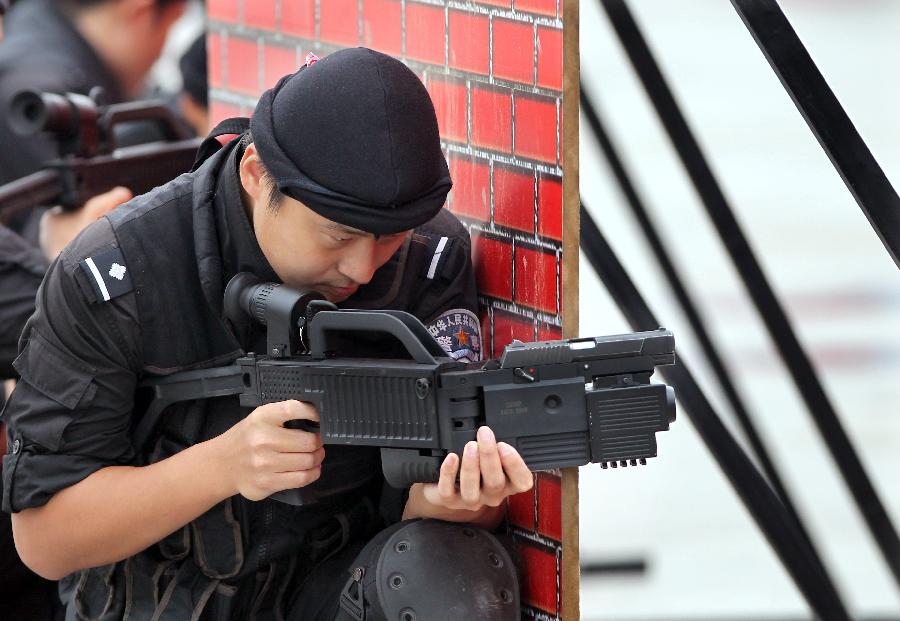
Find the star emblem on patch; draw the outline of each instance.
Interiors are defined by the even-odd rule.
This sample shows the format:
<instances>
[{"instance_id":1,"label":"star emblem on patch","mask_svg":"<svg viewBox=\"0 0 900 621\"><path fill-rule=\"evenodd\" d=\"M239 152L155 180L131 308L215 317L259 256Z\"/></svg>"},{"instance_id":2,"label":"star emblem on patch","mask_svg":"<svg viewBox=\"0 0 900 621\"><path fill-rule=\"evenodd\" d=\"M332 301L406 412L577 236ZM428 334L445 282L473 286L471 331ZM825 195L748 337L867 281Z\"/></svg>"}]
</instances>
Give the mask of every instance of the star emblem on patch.
<instances>
[{"instance_id":1,"label":"star emblem on patch","mask_svg":"<svg viewBox=\"0 0 900 621\"><path fill-rule=\"evenodd\" d=\"M475 362L481 360L482 343L481 338L481 326L478 317L471 311L464 309L454 309L444 313L430 323L427 327L430 333L451 358L463 362Z\"/></svg>"},{"instance_id":2,"label":"star emblem on patch","mask_svg":"<svg viewBox=\"0 0 900 621\"><path fill-rule=\"evenodd\" d=\"M117 263L113 263L108 273L111 277L115 278L120 281L123 279L126 272L126 267Z\"/></svg>"}]
</instances>

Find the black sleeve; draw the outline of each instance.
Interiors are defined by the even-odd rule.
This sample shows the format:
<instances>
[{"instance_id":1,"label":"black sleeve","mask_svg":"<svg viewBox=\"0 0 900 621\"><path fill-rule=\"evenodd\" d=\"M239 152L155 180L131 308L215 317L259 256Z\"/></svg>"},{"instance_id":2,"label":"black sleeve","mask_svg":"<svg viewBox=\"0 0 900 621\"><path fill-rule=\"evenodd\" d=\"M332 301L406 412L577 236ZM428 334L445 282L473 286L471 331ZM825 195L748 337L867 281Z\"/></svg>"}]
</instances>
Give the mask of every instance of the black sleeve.
<instances>
[{"instance_id":1,"label":"black sleeve","mask_svg":"<svg viewBox=\"0 0 900 621\"><path fill-rule=\"evenodd\" d=\"M421 284L411 312L420 318L435 338L454 359L472 362L482 358L482 335L478 309L477 291L469 235L460 222L450 213L443 209L441 214L431 222L415 231L423 236L428 250L418 260L420 264L409 268L416 270Z\"/></svg>"},{"instance_id":2,"label":"black sleeve","mask_svg":"<svg viewBox=\"0 0 900 621\"><path fill-rule=\"evenodd\" d=\"M8 453L3 459L3 510L13 512L45 504L55 493L80 481L101 468L132 463L135 455L130 436L134 391L140 366L140 337L133 292L106 302L97 301L86 277L78 263L85 255L79 254L79 247L106 229L111 237L108 221L102 220L85 231L78 243L69 246L51 267L39 292L35 313L26 324L21 341L21 352L14 362L15 369L21 377L2 415L8 426Z\"/></svg>"},{"instance_id":3,"label":"black sleeve","mask_svg":"<svg viewBox=\"0 0 900 621\"><path fill-rule=\"evenodd\" d=\"M32 248L23 240L7 228L0 226L0 379L4 380L16 377L12 362L16 355L19 336L29 316L34 312L36 295L47 266L43 257L37 249Z\"/></svg>"}]
</instances>

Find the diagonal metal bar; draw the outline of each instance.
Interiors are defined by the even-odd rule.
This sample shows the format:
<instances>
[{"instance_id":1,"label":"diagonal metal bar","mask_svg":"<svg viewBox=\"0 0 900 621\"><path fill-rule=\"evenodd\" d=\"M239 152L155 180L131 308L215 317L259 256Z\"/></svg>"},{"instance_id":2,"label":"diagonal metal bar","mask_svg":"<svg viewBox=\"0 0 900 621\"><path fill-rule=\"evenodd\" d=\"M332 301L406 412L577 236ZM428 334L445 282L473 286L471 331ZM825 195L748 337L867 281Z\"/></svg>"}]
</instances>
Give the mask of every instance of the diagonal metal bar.
<instances>
[{"instance_id":1,"label":"diagonal metal bar","mask_svg":"<svg viewBox=\"0 0 900 621\"><path fill-rule=\"evenodd\" d=\"M900 198L817 67L781 9L776 0L731 0L732 4L846 185L896 264L900 267Z\"/></svg>"},{"instance_id":2,"label":"diagonal metal bar","mask_svg":"<svg viewBox=\"0 0 900 621\"><path fill-rule=\"evenodd\" d=\"M623 0L599 0L604 9L670 138L706 210L743 281L779 353L786 365L822 437L895 580L900 585L900 539L883 504L875 490L808 357L800 344L784 310L777 299L727 201L631 13Z\"/></svg>"},{"instance_id":3,"label":"diagonal metal bar","mask_svg":"<svg viewBox=\"0 0 900 621\"><path fill-rule=\"evenodd\" d=\"M666 380L676 388L676 394L697 431L811 608L819 618L836 621L850 618L836 590L816 557L799 534L792 519L775 493L722 422L708 401L682 358L678 357L675 365L658 369ZM636 330L656 329L660 325L583 204L580 211L581 223L580 245L586 256L631 325Z\"/></svg>"},{"instance_id":4,"label":"diagonal metal bar","mask_svg":"<svg viewBox=\"0 0 900 621\"><path fill-rule=\"evenodd\" d=\"M713 342L702 316L688 291L672 259L654 225L605 127L582 82L580 94L581 108L601 148L623 193L651 248L709 363L732 408L733 412L767 479L778 495L798 532L820 565L825 566L811 537L762 439L744 402L732 381L723 359Z\"/></svg>"}]
</instances>

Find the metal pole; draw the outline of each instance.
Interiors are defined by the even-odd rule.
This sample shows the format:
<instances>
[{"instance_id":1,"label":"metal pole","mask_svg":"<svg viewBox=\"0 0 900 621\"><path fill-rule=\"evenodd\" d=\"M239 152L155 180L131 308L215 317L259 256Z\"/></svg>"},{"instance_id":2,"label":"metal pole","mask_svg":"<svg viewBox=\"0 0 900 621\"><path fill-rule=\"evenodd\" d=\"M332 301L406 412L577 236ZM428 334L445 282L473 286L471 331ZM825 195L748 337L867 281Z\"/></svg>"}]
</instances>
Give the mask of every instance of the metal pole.
<instances>
[{"instance_id":1,"label":"metal pole","mask_svg":"<svg viewBox=\"0 0 900 621\"><path fill-rule=\"evenodd\" d=\"M714 344L699 310L690 295L650 217L590 98L582 84L580 98L582 110L603 152L622 191L666 277L671 289L684 312L716 377L733 409L738 422L750 445L767 479L778 495L801 536L824 570L825 566L811 537L748 411L733 382L723 360Z\"/></svg>"},{"instance_id":2,"label":"metal pole","mask_svg":"<svg viewBox=\"0 0 900 621\"><path fill-rule=\"evenodd\" d=\"M877 494L810 361L799 342L782 307L778 301L703 154L676 102L644 38L623 0L600 0L699 195L780 354L811 414L813 419L853 498L896 581L900 584L900 540L884 506Z\"/></svg>"},{"instance_id":3,"label":"metal pole","mask_svg":"<svg viewBox=\"0 0 900 621\"><path fill-rule=\"evenodd\" d=\"M896 264L900 267L900 198L815 64L778 4L775 0L730 0L786 90Z\"/></svg>"},{"instance_id":4,"label":"metal pole","mask_svg":"<svg viewBox=\"0 0 900 621\"><path fill-rule=\"evenodd\" d=\"M677 396L708 449L716 460L811 608L822 619L837 621L850 618L837 591L801 536L777 496L718 417L682 359L678 356L675 366L660 367L660 372L676 389ZM661 325L654 316L583 204L581 210L581 246L587 258L635 330L655 329Z\"/></svg>"}]
</instances>

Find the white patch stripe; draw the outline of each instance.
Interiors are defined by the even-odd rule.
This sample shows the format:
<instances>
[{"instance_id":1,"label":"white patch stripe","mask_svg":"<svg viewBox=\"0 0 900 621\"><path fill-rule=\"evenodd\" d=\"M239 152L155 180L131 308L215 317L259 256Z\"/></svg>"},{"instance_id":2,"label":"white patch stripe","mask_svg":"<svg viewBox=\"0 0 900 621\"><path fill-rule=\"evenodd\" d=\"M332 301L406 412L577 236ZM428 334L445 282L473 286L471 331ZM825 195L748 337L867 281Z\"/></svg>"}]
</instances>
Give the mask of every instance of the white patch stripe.
<instances>
[{"instance_id":1,"label":"white patch stripe","mask_svg":"<svg viewBox=\"0 0 900 621\"><path fill-rule=\"evenodd\" d=\"M441 254L447 243L449 237L441 237L430 265L429 270L427 274L427 279L433 279L436 271L437 266L440 260Z\"/></svg>"},{"instance_id":2,"label":"white patch stripe","mask_svg":"<svg viewBox=\"0 0 900 621\"><path fill-rule=\"evenodd\" d=\"M92 258L88 257L85 261L94 277L101 291L104 301L110 301L110 296L108 290L102 277Z\"/></svg>"}]
</instances>

